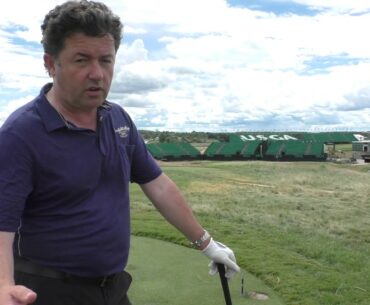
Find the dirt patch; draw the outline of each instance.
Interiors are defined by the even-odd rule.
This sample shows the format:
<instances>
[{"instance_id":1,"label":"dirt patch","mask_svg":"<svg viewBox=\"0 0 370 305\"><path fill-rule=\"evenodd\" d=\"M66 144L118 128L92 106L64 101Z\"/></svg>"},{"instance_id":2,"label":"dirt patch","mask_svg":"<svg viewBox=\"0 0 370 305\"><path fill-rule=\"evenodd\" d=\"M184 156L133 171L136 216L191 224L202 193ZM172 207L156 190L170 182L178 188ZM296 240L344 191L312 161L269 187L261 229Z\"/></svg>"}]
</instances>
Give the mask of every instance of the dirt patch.
<instances>
[{"instance_id":1,"label":"dirt patch","mask_svg":"<svg viewBox=\"0 0 370 305\"><path fill-rule=\"evenodd\" d=\"M268 294L261 292L256 291L252 291L248 293L248 297L255 300L268 300L269 298Z\"/></svg>"},{"instance_id":2,"label":"dirt patch","mask_svg":"<svg viewBox=\"0 0 370 305\"><path fill-rule=\"evenodd\" d=\"M233 186L228 184L222 183L217 183L199 182L199 181L190 184L189 189L190 192L197 192L211 194L223 193L233 188Z\"/></svg>"}]
</instances>

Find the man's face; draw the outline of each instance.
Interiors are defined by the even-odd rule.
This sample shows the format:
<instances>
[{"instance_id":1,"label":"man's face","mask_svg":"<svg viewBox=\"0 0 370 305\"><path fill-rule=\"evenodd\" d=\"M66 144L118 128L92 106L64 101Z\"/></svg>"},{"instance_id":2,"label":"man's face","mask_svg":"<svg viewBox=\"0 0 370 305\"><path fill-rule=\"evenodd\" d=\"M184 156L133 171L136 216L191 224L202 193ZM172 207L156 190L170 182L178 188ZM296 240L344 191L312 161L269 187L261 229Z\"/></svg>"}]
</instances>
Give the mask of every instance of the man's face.
<instances>
[{"instance_id":1,"label":"man's face","mask_svg":"<svg viewBox=\"0 0 370 305\"><path fill-rule=\"evenodd\" d=\"M102 37L93 37L87 36L81 33L77 33L66 39L64 44L64 48L59 54L57 58L53 58L47 53L44 58L46 66L54 81L53 88L55 100L58 103L72 111L89 111L95 109L103 103L108 94L110 87L113 75L115 59L115 52L114 41L110 34Z\"/></svg>"}]
</instances>

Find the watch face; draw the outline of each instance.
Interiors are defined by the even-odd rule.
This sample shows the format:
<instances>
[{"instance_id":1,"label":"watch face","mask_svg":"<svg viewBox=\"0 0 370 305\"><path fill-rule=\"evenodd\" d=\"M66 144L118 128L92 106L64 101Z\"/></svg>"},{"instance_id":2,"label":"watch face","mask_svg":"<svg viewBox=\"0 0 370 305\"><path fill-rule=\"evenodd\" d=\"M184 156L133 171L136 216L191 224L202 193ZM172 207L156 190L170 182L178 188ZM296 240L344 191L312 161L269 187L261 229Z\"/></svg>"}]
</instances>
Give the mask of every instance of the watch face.
<instances>
[{"instance_id":1,"label":"watch face","mask_svg":"<svg viewBox=\"0 0 370 305\"><path fill-rule=\"evenodd\" d=\"M197 240L196 240L192 243L198 247L200 247L202 243L208 239L209 237L210 239L210 233L209 235L208 231L205 230L203 235Z\"/></svg>"}]
</instances>

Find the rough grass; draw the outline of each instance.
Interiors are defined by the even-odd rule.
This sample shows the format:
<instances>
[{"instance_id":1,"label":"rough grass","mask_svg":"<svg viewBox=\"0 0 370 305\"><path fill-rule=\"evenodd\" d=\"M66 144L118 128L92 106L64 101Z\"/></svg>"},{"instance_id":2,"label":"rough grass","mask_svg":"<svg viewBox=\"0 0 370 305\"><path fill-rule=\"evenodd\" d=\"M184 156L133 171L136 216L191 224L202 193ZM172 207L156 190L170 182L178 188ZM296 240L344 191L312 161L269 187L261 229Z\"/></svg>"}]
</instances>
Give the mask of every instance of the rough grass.
<instances>
[{"instance_id":1,"label":"rough grass","mask_svg":"<svg viewBox=\"0 0 370 305\"><path fill-rule=\"evenodd\" d=\"M368 185L370 177L370 165L348 165L319 162L205 162L181 162L165 163L162 168L178 184L191 204L195 214L204 226L219 240L229 245L235 250L240 265L260 278L280 295L287 305L321 305L368 305L370 301L370 193ZM133 209L133 234L152 236L182 244L187 244L183 237L166 223L162 219L136 187L132 186Z\"/></svg>"}]
</instances>

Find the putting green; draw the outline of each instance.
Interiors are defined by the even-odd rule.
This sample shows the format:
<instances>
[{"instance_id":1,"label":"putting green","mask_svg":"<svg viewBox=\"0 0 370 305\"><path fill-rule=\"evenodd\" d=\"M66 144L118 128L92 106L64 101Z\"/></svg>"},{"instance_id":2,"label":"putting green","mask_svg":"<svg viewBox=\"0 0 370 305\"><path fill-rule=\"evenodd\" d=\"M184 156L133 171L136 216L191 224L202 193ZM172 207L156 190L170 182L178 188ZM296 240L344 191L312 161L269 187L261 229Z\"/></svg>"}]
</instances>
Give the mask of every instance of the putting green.
<instances>
[{"instance_id":1,"label":"putting green","mask_svg":"<svg viewBox=\"0 0 370 305\"><path fill-rule=\"evenodd\" d=\"M196 250L165 242L143 237L132 237L132 243L129 261L127 271L131 273L133 277L133 282L129 292L129 296L133 305L212 305L225 304L220 280L218 274L214 276L208 276L208 264L209 260L202 254ZM229 282L231 296L233 305L254 305L258 304L273 305L285 305L272 290L266 286L259 280L246 272L242 271ZM258 291L268 295L268 300L257 300L247 294ZM244 297L240 295L241 285L241 280L244 275L244 289L246 293Z\"/></svg>"}]
</instances>

